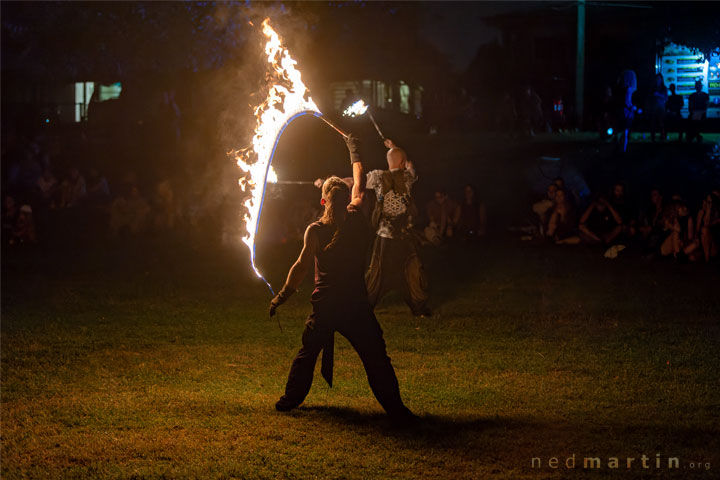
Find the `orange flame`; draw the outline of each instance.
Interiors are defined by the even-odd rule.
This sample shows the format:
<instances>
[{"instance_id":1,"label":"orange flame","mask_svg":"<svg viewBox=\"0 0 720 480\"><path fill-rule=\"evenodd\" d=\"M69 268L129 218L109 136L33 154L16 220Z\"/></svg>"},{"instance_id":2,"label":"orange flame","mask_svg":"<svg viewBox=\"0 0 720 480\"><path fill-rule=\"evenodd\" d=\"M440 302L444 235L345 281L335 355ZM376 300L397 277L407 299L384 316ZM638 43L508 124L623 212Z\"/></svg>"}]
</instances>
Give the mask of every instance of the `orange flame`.
<instances>
[{"instance_id":1,"label":"orange flame","mask_svg":"<svg viewBox=\"0 0 720 480\"><path fill-rule=\"evenodd\" d=\"M244 173L239 182L242 191L249 194L244 203L246 210L244 217L247 233L243 240L250 250L252 267L259 278L265 280L255 264L255 241L265 188L268 182L277 182L277 176L271 166L272 158L277 141L287 123L300 114L310 112L320 114L318 108L308 94L308 89L302 81L300 72L296 67L297 63L282 44L280 37L272 28L267 17L262 24L263 33L267 38L265 49L271 71L269 76L271 85L266 99L254 108L257 123L252 141L252 146L244 150L235 152L236 163Z\"/></svg>"}]
</instances>

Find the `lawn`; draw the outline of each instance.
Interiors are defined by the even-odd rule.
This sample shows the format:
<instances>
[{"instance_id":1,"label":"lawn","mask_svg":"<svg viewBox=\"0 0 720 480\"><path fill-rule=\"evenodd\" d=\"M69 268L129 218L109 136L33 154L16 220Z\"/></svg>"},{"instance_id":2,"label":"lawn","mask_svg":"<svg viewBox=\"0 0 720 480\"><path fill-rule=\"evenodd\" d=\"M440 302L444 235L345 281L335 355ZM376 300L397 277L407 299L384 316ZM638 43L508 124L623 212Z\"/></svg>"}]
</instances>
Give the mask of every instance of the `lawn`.
<instances>
[{"instance_id":1,"label":"lawn","mask_svg":"<svg viewBox=\"0 0 720 480\"><path fill-rule=\"evenodd\" d=\"M54 252L4 252L2 295L2 478L344 478L348 479L583 478L716 478L720 463L720 354L720 299L717 267L645 260L628 255L612 261L585 247L562 249L503 241L472 248L457 246L427 253L435 308L433 318L415 319L397 297L389 297L376 309L406 404L423 419L418 425L400 429L389 423L372 395L359 359L344 338L337 341L335 387L328 388L318 373L305 405L286 415L275 411L309 309L307 285L281 309L282 332L267 316L268 291L249 274L241 253L210 253L183 245L117 245L101 250ZM273 283L280 283L297 245L264 252ZM583 468L584 457L599 457L602 466L596 471ZM678 458L679 468L667 468L669 457ZM565 461L575 455L576 468L568 469ZM619 469L608 467L612 457L619 458ZM642 468L642 454L649 458L649 469Z\"/></svg>"}]
</instances>

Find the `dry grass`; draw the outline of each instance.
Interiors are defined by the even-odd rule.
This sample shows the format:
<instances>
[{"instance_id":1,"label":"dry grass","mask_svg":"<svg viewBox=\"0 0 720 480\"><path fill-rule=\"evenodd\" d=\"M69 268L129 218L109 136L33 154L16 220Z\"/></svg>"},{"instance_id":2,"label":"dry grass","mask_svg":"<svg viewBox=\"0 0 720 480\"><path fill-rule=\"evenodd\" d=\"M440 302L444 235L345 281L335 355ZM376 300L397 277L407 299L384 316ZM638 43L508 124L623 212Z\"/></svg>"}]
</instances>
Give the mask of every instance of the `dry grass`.
<instances>
[{"instance_id":1,"label":"dry grass","mask_svg":"<svg viewBox=\"0 0 720 480\"><path fill-rule=\"evenodd\" d=\"M407 404L425 420L410 429L392 428L372 396L359 360L345 339L338 340L335 388L329 389L318 376L305 406L286 415L275 412L272 405L282 391L308 309L306 289L291 300L282 312L283 334L266 317L266 292L225 258L209 259L180 250L130 263L110 251L55 263L53 269L24 257L3 261L2 388L2 478L346 478L351 479L616 477L621 478L712 478L720 466L718 320L717 271L699 266L642 262L628 257L611 263L593 251L493 245L479 250L436 252L429 261L436 287L437 316L416 320L392 297L377 311ZM682 470L632 468L597 472L547 468L548 457L565 458L573 453L581 457L679 456ZM279 279L293 252L278 253L271 274ZM543 469L531 469L531 457L543 458ZM704 464L694 474L689 462Z\"/></svg>"}]
</instances>

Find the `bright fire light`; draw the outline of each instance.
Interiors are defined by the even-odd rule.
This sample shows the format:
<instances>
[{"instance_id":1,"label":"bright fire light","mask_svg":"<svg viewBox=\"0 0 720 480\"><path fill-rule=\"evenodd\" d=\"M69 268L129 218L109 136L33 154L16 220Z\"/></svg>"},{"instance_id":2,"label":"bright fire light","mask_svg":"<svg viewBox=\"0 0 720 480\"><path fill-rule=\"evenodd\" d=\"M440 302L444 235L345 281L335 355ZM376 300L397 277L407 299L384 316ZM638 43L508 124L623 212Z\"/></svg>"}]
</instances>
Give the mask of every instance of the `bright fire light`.
<instances>
[{"instance_id":1,"label":"bright fire light","mask_svg":"<svg viewBox=\"0 0 720 480\"><path fill-rule=\"evenodd\" d=\"M296 117L306 113L320 114L318 108L308 94L308 89L302 81L300 72L296 67L296 62L282 44L280 37L272 28L267 17L262 24L262 30L267 39L265 50L270 68L267 82L271 83L266 99L254 109L257 122L251 146L235 153L237 164L244 173L239 180L240 188L249 195L244 202L246 209L244 217L247 234L242 241L249 247L252 267L257 275L273 290L255 265L255 241L267 182L277 183L277 176L271 166L272 159L278 140L286 125Z\"/></svg>"},{"instance_id":2,"label":"bright fire light","mask_svg":"<svg viewBox=\"0 0 720 480\"><path fill-rule=\"evenodd\" d=\"M354 117L359 116L365 114L368 109L368 107L363 100L358 100L343 111L343 116Z\"/></svg>"}]
</instances>

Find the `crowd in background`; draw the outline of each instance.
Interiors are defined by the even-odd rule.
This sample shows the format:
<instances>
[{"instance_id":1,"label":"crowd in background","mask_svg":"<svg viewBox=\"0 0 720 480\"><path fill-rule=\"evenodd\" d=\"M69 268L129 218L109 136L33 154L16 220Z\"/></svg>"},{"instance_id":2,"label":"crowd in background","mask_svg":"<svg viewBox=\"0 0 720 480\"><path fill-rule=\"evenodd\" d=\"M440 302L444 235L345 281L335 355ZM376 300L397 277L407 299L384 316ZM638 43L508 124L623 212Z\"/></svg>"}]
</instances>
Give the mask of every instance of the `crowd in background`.
<instances>
[{"instance_id":1,"label":"crowd in background","mask_svg":"<svg viewBox=\"0 0 720 480\"><path fill-rule=\"evenodd\" d=\"M64 145L55 148L48 139L38 136L27 142L14 142L2 151L3 172L2 239L4 245L14 247L24 245L62 243L82 243L116 238L121 240L146 234L173 231L180 227L190 226L200 230L207 227L203 220L213 215L204 203L194 199L192 191L178 195L174 182L167 178L160 178L149 183L130 170L110 178L97 167L81 168L93 162L87 156Z\"/></svg>"},{"instance_id":2,"label":"crowd in background","mask_svg":"<svg viewBox=\"0 0 720 480\"><path fill-rule=\"evenodd\" d=\"M433 197L427 204L425 209L426 221L426 226L423 231L423 238L426 243L437 246L446 241L456 239L467 241L477 240L485 236L487 231L487 216L485 203L479 198L474 186L468 184L463 187L460 201L455 201L444 188L439 188L434 191Z\"/></svg>"},{"instance_id":3,"label":"crowd in background","mask_svg":"<svg viewBox=\"0 0 720 480\"><path fill-rule=\"evenodd\" d=\"M595 195L587 205L579 205L575 195L566 187L562 178L558 177L547 188L545 196L533 204L534 225L525 233L533 233L536 237L560 244L586 244L606 247L605 256L613 258L626 247L634 247L641 251L646 258L669 257L680 260L709 262L717 256L720 243L720 189L714 189L703 196L701 206L693 213L689 202L677 194L664 195L657 187L650 191L644 205L635 205L627 199L625 185L619 182L614 184L608 195Z\"/></svg>"}]
</instances>

